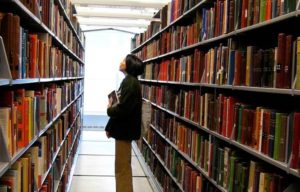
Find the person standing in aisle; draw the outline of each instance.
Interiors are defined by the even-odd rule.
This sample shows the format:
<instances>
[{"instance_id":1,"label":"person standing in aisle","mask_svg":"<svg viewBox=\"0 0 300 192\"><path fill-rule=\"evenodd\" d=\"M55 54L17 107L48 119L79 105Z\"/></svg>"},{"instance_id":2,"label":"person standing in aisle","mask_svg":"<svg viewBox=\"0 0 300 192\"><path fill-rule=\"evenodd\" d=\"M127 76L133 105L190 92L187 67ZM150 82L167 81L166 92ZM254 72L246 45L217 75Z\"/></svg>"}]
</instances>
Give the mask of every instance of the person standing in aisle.
<instances>
[{"instance_id":1,"label":"person standing in aisle","mask_svg":"<svg viewBox=\"0 0 300 192\"><path fill-rule=\"evenodd\" d=\"M115 170L116 188L116 192L133 192L132 178L131 157L131 142L140 138L141 134L141 121L142 99L141 88L137 76L143 74L145 69L143 62L136 56L129 53L121 63L120 62L119 70L125 74L125 77L122 82L118 91L119 95L119 103L112 105L112 99L109 99L109 102L107 110L107 114L110 118L105 128L106 134L109 139L111 137L115 139Z\"/></svg>"}]
</instances>

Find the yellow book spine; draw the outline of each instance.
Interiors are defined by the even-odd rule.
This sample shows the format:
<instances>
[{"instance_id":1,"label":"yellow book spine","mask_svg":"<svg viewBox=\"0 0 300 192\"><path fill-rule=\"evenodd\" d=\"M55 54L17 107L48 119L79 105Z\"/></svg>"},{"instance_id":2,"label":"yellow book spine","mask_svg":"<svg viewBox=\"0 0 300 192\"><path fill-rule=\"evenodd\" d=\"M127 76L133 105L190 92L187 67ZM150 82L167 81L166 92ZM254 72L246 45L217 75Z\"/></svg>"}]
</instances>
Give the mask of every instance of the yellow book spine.
<instances>
[{"instance_id":1,"label":"yellow book spine","mask_svg":"<svg viewBox=\"0 0 300 192\"><path fill-rule=\"evenodd\" d=\"M296 80L295 89L300 89L300 37L297 37L297 56L296 65L297 69L296 70Z\"/></svg>"}]
</instances>

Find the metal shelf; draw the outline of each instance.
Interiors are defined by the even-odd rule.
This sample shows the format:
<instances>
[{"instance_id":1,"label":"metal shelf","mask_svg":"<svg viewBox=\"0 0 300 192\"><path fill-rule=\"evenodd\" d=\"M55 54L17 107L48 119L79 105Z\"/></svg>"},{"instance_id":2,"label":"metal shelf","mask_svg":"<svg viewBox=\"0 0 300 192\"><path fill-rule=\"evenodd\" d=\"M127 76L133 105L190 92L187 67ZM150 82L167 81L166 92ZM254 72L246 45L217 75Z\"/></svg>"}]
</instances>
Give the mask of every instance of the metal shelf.
<instances>
[{"instance_id":1,"label":"metal shelf","mask_svg":"<svg viewBox=\"0 0 300 192\"><path fill-rule=\"evenodd\" d=\"M281 94L292 95L292 90L290 89L271 88L259 87L240 86L232 86L233 91L234 90L238 90L254 92L272 93Z\"/></svg>"},{"instance_id":2,"label":"metal shelf","mask_svg":"<svg viewBox=\"0 0 300 192\"><path fill-rule=\"evenodd\" d=\"M178 183L177 179L174 177L170 171L166 166L164 162L160 157L152 148L146 140L146 139L143 138L143 140L146 144L147 146L155 156L156 158L160 163L165 170L173 181L182 192L184 192L184 191L180 183Z\"/></svg>"},{"instance_id":3,"label":"metal shelf","mask_svg":"<svg viewBox=\"0 0 300 192\"><path fill-rule=\"evenodd\" d=\"M30 79L16 79L11 81L11 85L15 85L26 84L38 83L39 82L39 78L32 78Z\"/></svg>"},{"instance_id":4,"label":"metal shelf","mask_svg":"<svg viewBox=\"0 0 300 192\"><path fill-rule=\"evenodd\" d=\"M243 86L223 85L212 84L204 83L193 83L187 82L167 81L149 80L143 79L138 79L142 82L145 82L163 84L177 85L186 86L205 87L220 89L227 89L243 91L255 92L264 93L270 93L288 95L292 95L290 96L296 95L300 95L300 90L287 89L273 88L259 87Z\"/></svg>"},{"instance_id":5,"label":"metal shelf","mask_svg":"<svg viewBox=\"0 0 300 192\"><path fill-rule=\"evenodd\" d=\"M68 182L67 187L66 186L67 190L65 191L69 192L70 190L72 178L75 171L75 168L77 163L79 152L78 148L77 151L74 157L73 164L71 168ZM79 139L78 137L79 141L80 140L81 134L78 134ZM80 129L77 131L80 131L81 127ZM81 145L77 146L80 147L80 146Z\"/></svg>"},{"instance_id":6,"label":"metal shelf","mask_svg":"<svg viewBox=\"0 0 300 192\"><path fill-rule=\"evenodd\" d=\"M44 30L46 32L51 36L53 40L57 42L57 43L61 45L62 49L66 51L75 59L82 64L84 64L84 62L74 53L73 52L73 51L68 48L70 47L68 47L53 33L45 24L41 22L40 24L41 26Z\"/></svg>"},{"instance_id":7,"label":"metal shelf","mask_svg":"<svg viewBox=\"0 0 300 192\"><path fill-rule=\"evenodd\" d=\"M158 134L170 145L187 161L192 165L194 166L194 168L198 170L201 174L205 176L206 179L210 181L213 185L221 191L226 192L226 189L225 189L221 186L218 185L216 181L209 177L207 172L201 168L200 168L198 164L193 161L188 155L178 149L177 145L176 145L161 133L152 125L151 124L152 129Z\"/></svg>"},{"instance_id":8,"label":"metal shelf","mask_svg":"<svg viewBox=\"0 0 300 192\"><path fill-rule=\"evenodd\" d=\"M295 95L299 96L300 94L300 90L294 90L294 95Z\"/></svg>"},{"instance_id":9,"label":"metal shelf","mask_svg":"<svg viewBox=\"0 0 300 192\"><path fill-rule=\"evenodd\" d=\"M151 62L155 60L161 59L178 53L206 45L212 43L226 39L234 36L238 36L247 32L248 32L275 24L289 19L296 18L300 14L300 10L297 10L292 12L272 19L259 23L240 29L237 29L233 31L223 35L215 37L205 40L199 42L189 46L183 47L179 49L170 51L170 52L162 54L158 56L144 60L145 63ZM156 36L155 34L155 36L151 38L141 45L140 46L140 47L133 50L132 51L133 53L137 51L147 44L148 42L153 40ZM163 32L168 28L174 25L174 23L171 23L173 24L160 31L159 34ZM197 5L194 9L197 9L199 5L203 3L206 1L203 1ZM180 16L176 21L176 24L181 18Z\"/></svg>"},{"instance_id":10,"label":"metal shelf","mask_svg":"<svg viewBox=\"0 0 300 192\"><path fill-rule=\"evenodd\" d=\"M54 78L40 78L40 82L43 82L41 83L46 82L53 82L54 80Z\"/></svg>"},{"instance_id":11,"label":"metal shelf","mask_svg":"<svg viewBox=\"0 0 300 192\"><path fill-rule=\"evenodd\" d=\"M0 79L0 86L5 86L10 85L10 80L8 79Z\"/></svg>"},{"instance_id":12,"label":"metal shelf","mask_svg":"<svg viewBox=\"0 0 300 192\"><path fill-rule=\"evenodd\" d=\"M83 93L81 93L69 104L62 110L61 111L52 121L47 124L45 128L38 133L38 135L33 138L25 148L19 150L12 158L5 168L6 170L10 168L10 166L14 164L21 156L25 154L30 147L48 130L61 115L79 98L82 94ZM0 176L1 177L3 173L0 172L1 173Z\"/></svg>"},{"instance_id":13,"label":"metal shelf","mask_svg":"<svg viewBox=\"0 0 300 192\"><path fill-rule=\"evenodd\" d=\"M81 112L79 111L76 116L72 123L68 129L62 141L58 147L57 146L57 150L54 154L52 160L48 169L44 174L42 180L41 179L41 183L42 185L45 181L47 177L47 176L53 167L53 163L54 164L58 154L62 147L67 137L74 125L78 117ZM77 132L76 135L78 132L77 130ZM40 189L39 190L40 192Z\"/></svg>"},{"instance_id":14,"label":"metal shelf","mask_svg":"<svg viewBox=\"0 0 300 192\"><path fill-rule=\"evenodd\" d=\"M16 85L27 84L40 83L53 82L62 81L73 80L82 79L85 77L58 77L54 78L34 78L18 79L12 80L9 82L10 80L5 80L3 85ZM2 85L0 79L0 86Z\"/></svg>"},{"instance_id":15,"label":"metal shelf","mask_svg":"<svg viewBox=\"0 0 300 192\"><path fill-rule=\"evenodd\" d=\"M136 142L133 142L133 149L135 153L138 160L139 161L142 168L146 174L147 177L149 177L149 182L153 189L154 188L155 188L154 191L161 192L163 192L163 188L162 187L156 178L153 174L149 166L146 162L137 145Z\"/></svg>"},{"instance_id":16,"label":"metal shelf","mask_svg":"<svg viewBox=\"0 0 300 192\"><path fill-rule=\"evenodd\" d=\"M273 24L289 19L297 17L298 13L299 15L299 10L298 10L291 12L284 15L279 16L269 20L253 25L240 29L235 30L235 33L238 34L243 33L260 28L268 26L272 24Z\"/></svg>"},{"instance_id":17,"label":"metal shelf","mask_svg":"<svg viewBox=\"0 0 300 192\"><path fill-rule=\"evenodd\" d=\"M297 177L300 177L300 173L299 170L296 170L291 168L287 170L289 171L289 173Z\"/></svg>"},{"instance_id":18,"label":"metal shelf","mask_svg":"<svg viewBox=\"0 0 300 192\"><path fill-rule=\"evenodd\" d=\"M59 178L59 180L57 180L58 182L62 179L64 171L70 157L72 152L74 149L75 141L76 143L79 136L80 129L78 129L76 133L75 138L73 141L72 146L71 144L71 148L64 163L64 165L61 171ZM56 192L58 189L58 185L54 188L54 192ZM75 167L74 161L73 164Z\"/></svg>"},{"instance_id":19,"label":"metal shelf","mask_svg":"<svg viewBox=\"0 0 300 192\"><path fill-rule=\"evenodd\" d=\"M42 31L46 32L51 36L52 36L54 41L55 41L60 45L62 49L68 52L72 55L72 57L79 61L79 62L83 64L84 62L66 46L40 19L31 12L28 8L24 6L22 2L18 0L2 0L4 1L0 3L3 4L4 9L6 9L15 13L17 13L22 21L22 23L26 23L26 25L31 26L29 27L38 31Z\"/></svg>"},{"instance_id":20,"label":"metal shelf","mask_svg":"<svg viewBox=\"0 0 300 192\"><path fill-rule=\"evenodd\" d=\"M160 31L155 34L150 38L144 42L136 48L131 51L133 53L139 50L145 45L157 37L162 33L173 26L177 23L185 18L190 16L200 7L204 4L210 1L208 0L202 0L202 1L186 12L182 15L167 26Z\"/></svg>"},{"instance_id":21,"label":"metal shelf","mask_svg":"<svg viewBox=\"0 0 300 192\"><path fill-rule=\"evenodd\" d=\"M61 1L62 0L56 0L56 1L59 6L58 6L61 11L61 14L62 12L64 19L65 17L65 20L73 32L73 33L76 37L82 49L84 50L84 48L83 44L80 39L78 34L77 33L77 32L74 27L70 19L65 10Z\"/></svg>"},{"instance_id":22,"label":"metal shelf","mask_svg":"<svg viewBox=\"0 0 300 192\"><path fill-rule=\"evenodd\" d=\"M287 172L288 172L288 165L286 163L280 162L270 157L255 150L249 147L239 143L237 141L231 140L231 144L254 156L255 156L264 161L281 169Z\"/></svg>"},{"instance_id":23,"label":"metal shelf","mask_svg":"<svg viewBox=\"0 0 300 192\"><path fill-rule=\"evenodd\" d=\"M203 127L198 124L179 115L160 106L148 100L144 99L144 100L149 102L154 106L168 113L169 114L190 124L197 127L198 129L202 130L211 135L233 146L237 147L237 148L246 152L262 160L267 163L272 165L284 171L288 174L291 174L299 178L300 178L300 173L295 170L288 168L287 164L276 160L251 148L251 147L241 144L234 140L232 140L222 135L207 128Z\"/></svg>"},{"instance_id":24,"label":"metal shelf","mask_svg":"<svg viewBox=\"0 0 300 192\"><path fill-rule=\"evenodd\" d=\"M0 176L2 176L9 168L9 162L0 162Z\"/></svg>"}]
</instances>

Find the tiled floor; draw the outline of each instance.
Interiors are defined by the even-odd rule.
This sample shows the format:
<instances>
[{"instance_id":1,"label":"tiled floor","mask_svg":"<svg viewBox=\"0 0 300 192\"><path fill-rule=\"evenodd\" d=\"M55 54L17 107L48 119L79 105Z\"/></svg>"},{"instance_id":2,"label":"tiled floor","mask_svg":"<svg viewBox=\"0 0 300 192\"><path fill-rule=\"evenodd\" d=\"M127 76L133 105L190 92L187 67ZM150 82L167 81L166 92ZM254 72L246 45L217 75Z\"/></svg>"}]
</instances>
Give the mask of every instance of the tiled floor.
<instances>
[{"instance_id":1,"label":"tiled floor","mask_svg":"<svg viewBox=\"0 0 300 192\"><path fill-rule=\"evenodd\" d=\"M75 168L70 190L72 192L91 192L95 191L108 192L115 192L114 164L115 154L114 144L115 144L113 139L107 139L104 131L93 131L85 129L82 133L81 141L79 149L79 153L76 166ZM153 192L153 191L143 170L133 150L132 153L132 162L133 180L133 184L134 192Z\"/></svg>"},{"instance_id":2,"label":"tiled floor","mask_svg":"<svg viewBox=\"0 0 300 192\"><path fill-rule=\"evenodd\" d=\"M84 115L83 122L83 127L87 129L96 129L94 128L98 129L101 128L99 129L104 129L104 128L108 121L109 117L105 115Z\"/></svg>"}]
</instances>

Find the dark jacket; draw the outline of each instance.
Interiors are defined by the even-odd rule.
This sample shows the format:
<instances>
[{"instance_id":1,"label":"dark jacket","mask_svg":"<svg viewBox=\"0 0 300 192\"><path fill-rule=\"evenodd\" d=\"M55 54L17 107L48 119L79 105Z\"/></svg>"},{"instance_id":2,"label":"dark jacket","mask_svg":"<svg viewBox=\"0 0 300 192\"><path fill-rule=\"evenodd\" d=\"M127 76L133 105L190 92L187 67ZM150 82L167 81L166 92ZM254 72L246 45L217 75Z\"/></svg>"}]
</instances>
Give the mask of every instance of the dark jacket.
<instances>
[{"instance_id":1,"label":"dark jacket","mask_svg":"<svg viewBox=\"0 0 300 192\"><path fill-rule=\"evenodd\" d=\"M119 90L120 92L119 103L107 109L107 113L110 118L106 126L105 130L109 132L110 136L118 140L136 140L140 138L141 134L141 115L142 101L141 90L139 82L137 78L129 74L124 78L121 84Z\"/></svg>"}]
</instances>

